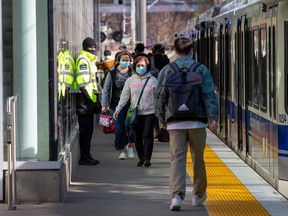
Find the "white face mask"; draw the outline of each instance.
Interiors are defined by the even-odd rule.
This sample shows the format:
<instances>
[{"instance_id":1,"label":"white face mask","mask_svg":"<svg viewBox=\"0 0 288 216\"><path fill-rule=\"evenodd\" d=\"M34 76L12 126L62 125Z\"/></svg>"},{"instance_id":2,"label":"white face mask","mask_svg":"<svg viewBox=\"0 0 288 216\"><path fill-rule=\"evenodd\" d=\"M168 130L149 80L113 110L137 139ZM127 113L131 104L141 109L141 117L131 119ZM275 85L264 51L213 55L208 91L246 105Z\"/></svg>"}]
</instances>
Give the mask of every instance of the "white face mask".
<instances>
[{"instance_id":1,"label":"white face mask","mask_svg":"<svg viewBox=\"0 0 288 216\"><path fill-rule=\"evenodd\" d=\"M112 60L112 56L105 56L105 58L103 59L108 60Z\"/></svg>"}]
</instances>

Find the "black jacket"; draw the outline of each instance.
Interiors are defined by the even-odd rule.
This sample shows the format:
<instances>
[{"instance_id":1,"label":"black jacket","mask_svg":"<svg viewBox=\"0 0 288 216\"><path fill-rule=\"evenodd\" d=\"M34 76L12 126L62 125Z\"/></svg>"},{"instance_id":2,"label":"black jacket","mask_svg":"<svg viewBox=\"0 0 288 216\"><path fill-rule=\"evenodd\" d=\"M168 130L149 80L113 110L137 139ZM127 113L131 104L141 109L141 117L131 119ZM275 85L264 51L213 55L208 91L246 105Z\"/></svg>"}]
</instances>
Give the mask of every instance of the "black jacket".
<instances>
[{"instance_id":1,"label":"black jacket","mask_svg":"<svg viewBox=\"0 0 288 216\"><path fill-rule=\"evenodd\" d=\"M170 63L170 61L168 57L166 56L168 55L155 54L157 55L153 55L154 59L154 65L159 71L166 65ZM149 59L150 61L151 63L151 59Z\"/></svg>"}]
</instances>

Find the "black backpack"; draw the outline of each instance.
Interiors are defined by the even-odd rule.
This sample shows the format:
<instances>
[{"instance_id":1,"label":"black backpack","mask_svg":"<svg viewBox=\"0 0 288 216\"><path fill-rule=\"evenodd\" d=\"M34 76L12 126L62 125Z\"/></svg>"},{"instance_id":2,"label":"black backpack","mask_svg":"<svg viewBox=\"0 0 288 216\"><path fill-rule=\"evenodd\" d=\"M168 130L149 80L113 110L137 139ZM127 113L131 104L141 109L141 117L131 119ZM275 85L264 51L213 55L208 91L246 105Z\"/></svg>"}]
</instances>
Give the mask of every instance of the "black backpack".
<instances>
[{"instance_id":1,"label":"black backpack","mask_svg":"<svg viewBox=\"0 0 288 216\"><path fill-rule=\"evenodd\" d=\"M181 68L175 63L173 62L169 64L173 70L167 76L165 86L166 90L169 94L168 105L168 109L172 111L172 116L166 122L181 120L197 120L198 109L200 104L200 88L203 81L201 74L195 72L196 68L201 64L199 62L195 62L188 68Z\"/></svg>"}]
</instances>

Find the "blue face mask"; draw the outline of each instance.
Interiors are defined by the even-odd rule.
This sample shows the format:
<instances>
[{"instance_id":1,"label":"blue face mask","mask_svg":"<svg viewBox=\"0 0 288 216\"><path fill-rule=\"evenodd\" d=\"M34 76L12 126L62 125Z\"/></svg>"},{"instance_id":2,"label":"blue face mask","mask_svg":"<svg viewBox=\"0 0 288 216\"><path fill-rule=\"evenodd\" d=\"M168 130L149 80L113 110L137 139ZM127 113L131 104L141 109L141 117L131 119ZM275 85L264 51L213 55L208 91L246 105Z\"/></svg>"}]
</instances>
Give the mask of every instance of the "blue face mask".
<instances>
[{"instance_id":1,"label":"blue face mask","mask_svg":"<svg viewBox=\"0 0 288 216\"><path fill-rule=\"evenodd\" d=\"M144 75L147 71L147 67L136 67L136 73L140 75Z\"/></svg>"},{"instance_id":2,"label":"blue face mask","mask_svg":"<svg viewBox=\"0 0 288 216\"><path fill-rule=\"evenodd\" d=\"M130 64L130 62L122 61L120 61L120 66L123 68L127 68Z\"/></svg>"}]
</instances>

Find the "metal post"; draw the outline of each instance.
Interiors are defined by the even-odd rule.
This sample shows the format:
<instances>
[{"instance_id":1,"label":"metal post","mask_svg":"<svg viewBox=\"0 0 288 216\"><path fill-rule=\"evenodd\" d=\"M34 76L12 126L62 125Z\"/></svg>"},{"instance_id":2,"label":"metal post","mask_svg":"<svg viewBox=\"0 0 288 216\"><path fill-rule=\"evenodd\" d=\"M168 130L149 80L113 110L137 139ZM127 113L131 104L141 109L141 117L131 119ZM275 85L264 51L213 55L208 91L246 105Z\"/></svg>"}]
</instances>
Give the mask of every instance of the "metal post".
<instances>
[{"instance_id":1,"label":"metal post","mask_svg":"<svg viewBox=\"0 0 288 216\"><path fill-rule=\"evenodd\" d=\"M132 45L133 49L135 44L136 38L136 26L135 11L135 0L131 0L131 31Z\"/></svg>"},{"instance_id":2,"label":"metal post","mask_svg":"<svg viewBox=\"0 0 288 216\"><path fill-rule=\"evenodd\" d=\"M11 148L12 154L12 187L13 193L12 200L12 204L16 205L21 203L18 201L17 200L17 183L16 172L17 168L16 167L17 155L16 151L17 143L17 138L16 117L17 112L16 111L16 104L18 96L17 94L14 98L12 109L12 143Z\"/></svg>"},{"instance_id":3,"label":"metal post","mask_svg":"<svg viewBox=\"0 0 288 216\"><path fill-rule=\"evenodd\" d=\"M12 108L12 104L14 100L14 96L7 98L7 108L6 106L7 112L7 119L6 123L7 129L6 133L7 141L7 162L8 166L7 173L7 177L8 195L7 193L8 200L8 204L6 208L8 210L16 210L16 206L13 206L12 203L12 186L13 188L12 181L11 162L11 157L12 153L11 151L12 139L13 127L12 129L13 123Z\"/></svg>"},{"instance_id":4,"label":"metal post","mask_svg":"<svg viewBox=\"0 0 288 216\"><path fill-rule=\"evenodd\" d=\"M140 7L141 8L140 11L140 18L141 22L140 27L141 36L140 37L140 41L142 41L146 47L147 43L147 35L146 18L146 12L147 14L146 7L147 7L146 0L141 0Z\"/></svg>"}]
</instances>

